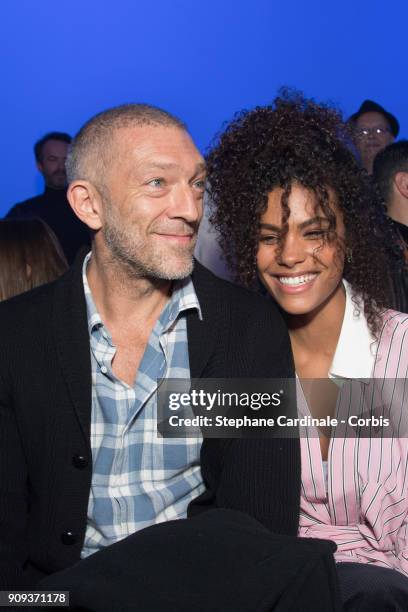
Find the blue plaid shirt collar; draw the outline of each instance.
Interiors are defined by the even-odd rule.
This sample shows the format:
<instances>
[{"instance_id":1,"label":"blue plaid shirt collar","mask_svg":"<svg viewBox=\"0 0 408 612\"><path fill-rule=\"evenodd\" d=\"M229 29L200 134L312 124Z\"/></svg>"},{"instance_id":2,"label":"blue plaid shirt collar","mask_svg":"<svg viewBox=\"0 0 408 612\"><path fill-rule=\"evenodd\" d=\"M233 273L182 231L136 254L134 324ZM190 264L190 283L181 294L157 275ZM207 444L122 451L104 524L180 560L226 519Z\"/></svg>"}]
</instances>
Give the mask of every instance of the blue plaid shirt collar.
<instances>
[{"instance_id":1,"label":"blue plaid shirt collar","mask_svg":"<svg viewBox=\"0 0 408 612\"><path fill-rule=\"evenodd\" d=\"M201 321L203 319L201 308L190 276L185 279L174 281L172 294L160 317L160 321L162 326L162 333L165 333L182 312L195 308ZM88 329L90 337L96 329L101 328L106 335L108 341L113 347L113 342L108 332L96 307L89 285L86 272L91 256L91 252L89 252L84 259L82 270L83 283L87 309Z\"/></svg>"}]
</instances>

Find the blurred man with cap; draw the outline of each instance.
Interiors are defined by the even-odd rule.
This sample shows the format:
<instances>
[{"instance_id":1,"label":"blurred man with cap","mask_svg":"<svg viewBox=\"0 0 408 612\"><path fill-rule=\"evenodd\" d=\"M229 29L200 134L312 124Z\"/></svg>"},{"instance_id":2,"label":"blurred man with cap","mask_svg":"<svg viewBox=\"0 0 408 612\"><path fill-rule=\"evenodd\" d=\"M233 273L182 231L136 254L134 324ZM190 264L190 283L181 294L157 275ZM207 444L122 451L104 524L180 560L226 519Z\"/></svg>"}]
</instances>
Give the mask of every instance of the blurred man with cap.
<instances>
[{"instance_id":1,"label":"blurred man with cap","mask_svg":"<svg viewBox=\"0 0 408 612\"><path fill-rule=\"evenodd\" d=\"M371 174L373 170L373 160L378 153L388 145L392 143L399 133L399 123L395 117L381 106L375 102L370 100L365 100L360 107L358 111L349 118L349 122L353 124L355 129L355 142L361 161L362 166Z\"/></svg>"}]
</instances>

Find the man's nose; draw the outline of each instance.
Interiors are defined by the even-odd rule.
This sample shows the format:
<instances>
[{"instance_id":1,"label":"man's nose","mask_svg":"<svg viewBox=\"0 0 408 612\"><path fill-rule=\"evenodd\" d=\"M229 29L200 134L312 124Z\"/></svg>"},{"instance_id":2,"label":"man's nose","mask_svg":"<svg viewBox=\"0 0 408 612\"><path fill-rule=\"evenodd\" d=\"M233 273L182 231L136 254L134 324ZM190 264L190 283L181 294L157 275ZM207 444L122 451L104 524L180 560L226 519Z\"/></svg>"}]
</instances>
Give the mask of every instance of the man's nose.
<instances>
[{"instance_id":1,"label":"man's nose","mask_svg":"<svg viewBox=\"0 0 408 612\"><path fill-rule=\"evenodd\" d=\"M377 142L381 140L380 136L375 129L372 129L368 131L368 135L367 137L370 142Z\"/></svg>"},{"instance_id":2,"label":"man's nose","mask_svg":"<svg viewBox=\"0 0 408 612\"><path fill-rule=\"evenodd\" d=\"M190 223L196 223L201 221L203 201L203 194L202 194L189 185L184 185L177 188L173 194L170 210L170 216L173 217L181 218Z\"/></svg>"}]
</instances>

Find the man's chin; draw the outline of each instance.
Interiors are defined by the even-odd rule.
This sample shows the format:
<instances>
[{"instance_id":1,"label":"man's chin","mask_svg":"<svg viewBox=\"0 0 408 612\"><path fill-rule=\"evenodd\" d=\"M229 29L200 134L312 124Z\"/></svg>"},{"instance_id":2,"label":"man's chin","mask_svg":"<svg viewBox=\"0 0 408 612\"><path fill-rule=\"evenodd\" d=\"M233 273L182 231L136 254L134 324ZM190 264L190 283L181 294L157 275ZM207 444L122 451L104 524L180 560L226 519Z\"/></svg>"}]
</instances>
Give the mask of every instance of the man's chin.
<instances>
[{"instance_id":1,"label":"man's chin","mask_svg":"<svg viewBox=\"0 0 408 612\"><path fill-rule=\"evenodd\" d=\"M173 263L172 265L170 262L164 265L160 266L160 270L157 270L157 274L156 278L163 280L181 280L186 278L191 275L194 267L194 261L192 257L191 260L177 264Z\"/></svg>"},{"instance_id":2,"label":"man's chin","mask_svg":"<svg viewBox=\"0 0 408 612\"><path fill-rule=\"evenodd\" d=\"M65 182L54 182L50 183L50 182L46 185L50 188L56 190L63 190L67 188L67 183Z\"/></svg>"},{"instance_id":3,"label":"man's chin","mask_svg":"<svg viewBox=\"0 0 408 612\"><path fill-rule=\"evenodd\" d=\"M194 266L193 251L194 244L187 248L179 246L173 249L168 249L157 254L158 256L155 267L157 272L157 278L160 278L164 280L178 280L183 279L191 275Z\"/></svg>"}]
</instances>

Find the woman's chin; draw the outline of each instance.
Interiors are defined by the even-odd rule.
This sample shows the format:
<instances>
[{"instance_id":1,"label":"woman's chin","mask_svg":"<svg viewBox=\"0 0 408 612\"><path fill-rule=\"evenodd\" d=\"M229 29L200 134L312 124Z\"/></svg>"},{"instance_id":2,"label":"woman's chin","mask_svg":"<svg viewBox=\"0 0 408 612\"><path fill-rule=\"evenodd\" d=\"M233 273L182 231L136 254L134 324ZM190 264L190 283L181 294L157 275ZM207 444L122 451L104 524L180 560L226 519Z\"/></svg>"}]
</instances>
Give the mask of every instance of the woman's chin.
<instances>
[{"instance_id":1,"label":"woman's chin","mask_svg":"<svg viewBox=\"0 0 408 612\"><path fill-rule=\"evenodd\" d=\"M281 293L269 291L270 294L283 311L289 315L305 315L309 313L314 311L318 305L315 300L312 300L300 295L282 295Z\"/></svg>"}]
</instances>

